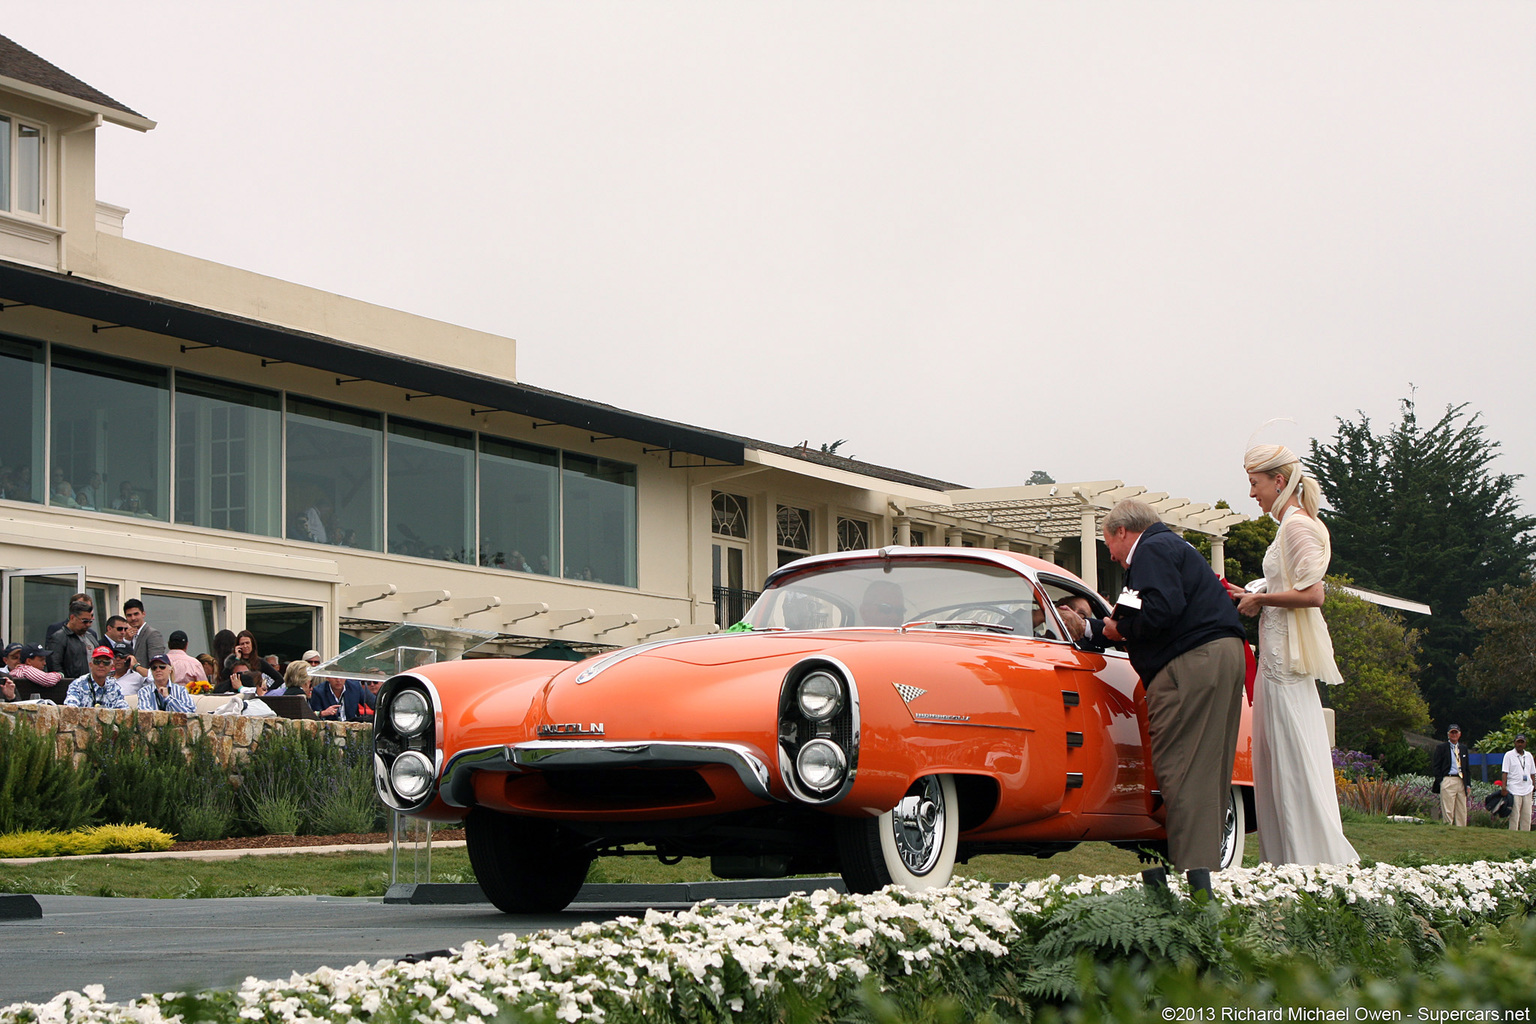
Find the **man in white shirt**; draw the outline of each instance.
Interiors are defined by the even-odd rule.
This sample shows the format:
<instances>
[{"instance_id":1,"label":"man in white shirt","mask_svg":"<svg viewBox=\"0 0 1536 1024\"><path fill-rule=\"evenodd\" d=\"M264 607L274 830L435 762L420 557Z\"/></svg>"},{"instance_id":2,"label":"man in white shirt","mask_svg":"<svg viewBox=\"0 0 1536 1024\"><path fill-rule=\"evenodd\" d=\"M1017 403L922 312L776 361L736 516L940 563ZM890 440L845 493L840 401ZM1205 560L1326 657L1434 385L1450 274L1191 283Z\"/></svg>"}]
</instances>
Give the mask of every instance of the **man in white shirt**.
<instances>
[{"instance_id":1,"label":"man in white shirt","mask_svg":"<svg viewBox=\"0 0 1536 1024\"><path fill-rule=\"evenodd\" d=\"M116 683L124 698L135 694L149 681L140 670L134 656L132 644L127 641L113 645L113 665L108 679Z\"/></svg>"},{"instance_id":2,"label":"man in white shirt","mask_svg":"<svg viewBox=\"0 0 1536 1024\"><path fill-rule=\"evenodd\" d=\"M1533 777L1536 773L1536 766L1533 762L1533 755L1526 750L1526 735L1520 734L1515 737L1514 748L1504 755L1502 767L1505 790L1515 799L1509 826L1511 830L1532 830Z\"/></svg>"}]
</instances>

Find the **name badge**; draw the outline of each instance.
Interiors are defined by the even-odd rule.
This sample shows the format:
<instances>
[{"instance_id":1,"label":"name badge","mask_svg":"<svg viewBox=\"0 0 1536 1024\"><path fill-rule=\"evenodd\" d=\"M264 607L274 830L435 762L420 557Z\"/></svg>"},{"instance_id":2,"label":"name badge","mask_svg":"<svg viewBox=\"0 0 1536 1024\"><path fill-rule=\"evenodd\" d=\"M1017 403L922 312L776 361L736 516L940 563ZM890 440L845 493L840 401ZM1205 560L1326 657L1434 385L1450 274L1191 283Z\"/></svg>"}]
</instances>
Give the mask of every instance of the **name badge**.
<instances>
[{"instance_id":1,"label":"name badge","mask_svg":"<svg viewBox=\"0 0 1536 1024\"><path fill-rule=\"evenodd\" d=\"M1142 602L1138 591L1127 588L1125 588L1116 600L1116 606L1123 607L1134 610L1140 610L1142 607Z\"/></svg>"}]
</instances>

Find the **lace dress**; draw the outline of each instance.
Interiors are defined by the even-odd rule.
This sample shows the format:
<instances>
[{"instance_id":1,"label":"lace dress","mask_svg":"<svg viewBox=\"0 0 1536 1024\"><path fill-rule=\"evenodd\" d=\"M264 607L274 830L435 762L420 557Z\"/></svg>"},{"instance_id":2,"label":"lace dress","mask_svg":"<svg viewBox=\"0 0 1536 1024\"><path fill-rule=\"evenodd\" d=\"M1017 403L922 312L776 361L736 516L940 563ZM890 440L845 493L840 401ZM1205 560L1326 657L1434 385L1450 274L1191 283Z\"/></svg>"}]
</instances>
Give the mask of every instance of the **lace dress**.
<instances>
[{"instance_id":1,"label":"lace dress","mask_svg":"<svg viewBox=\"0 0 1536 1024\"><path fill-rule=\"evenodd\" d=\"M1260 639L1253 711L1253 747L1256 813L1262 860L1269 863L1338 864L1358 862L1359 856L1341 831L1328 734L1315 679L1337 677L1329 644L1325 671L1293 672L1292 617L1285 608L1263 607L1260 617ZM1277 592L1320 579L1329 555L1326 537L1314 523L1302 521L1306 515L1295 508L1288 510L1281 527L1289 573L1282 564L1282 539L1279 535L1266 553L1263 566L1270 590Z\"/></svg>"}]
</instances>

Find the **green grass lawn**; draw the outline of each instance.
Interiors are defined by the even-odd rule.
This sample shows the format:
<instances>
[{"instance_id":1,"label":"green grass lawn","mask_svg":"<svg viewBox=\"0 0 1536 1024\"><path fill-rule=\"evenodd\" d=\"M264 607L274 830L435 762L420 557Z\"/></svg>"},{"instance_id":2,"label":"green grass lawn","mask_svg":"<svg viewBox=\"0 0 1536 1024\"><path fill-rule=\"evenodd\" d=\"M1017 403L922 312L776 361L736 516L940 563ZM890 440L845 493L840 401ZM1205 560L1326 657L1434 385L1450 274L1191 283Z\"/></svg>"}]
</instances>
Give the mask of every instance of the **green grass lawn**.
<instances>
[{"instance_id":1,"label":"green grass lawn","mask_svg":"<svg viewBox=\"0 0 1536 1024\"><path fill-rule=\"evenodd\" d=\"M252 856L220 861L61 858L34 866L1 868L0 891L167 898L301 894L352 896L382 895L389 881L389 856L380 852ZM1536 856L1536 832L1511 832L1506 829L1451 828L1434 823L1406 824L1363 818L1345 822L1345 832L1365 860L1409 866ZM1136 856L1102 843L1085 843L1073 850L1047 859L1019 856L981 856L960 867L960 874L993 881L1031 880L1053 875L1128 873L1141 869ZM711 879L706 860L690 859L667 866L650 857L606 858L594 864L589 882L679 882ZM431 865L431 881L474 881L464 849L435 849ZM1258 862L1257 838L1249 835L1244 863L1251 866ZM411 859L402 856L400 880L415 881Z\"/></svg>"}]
</instances>

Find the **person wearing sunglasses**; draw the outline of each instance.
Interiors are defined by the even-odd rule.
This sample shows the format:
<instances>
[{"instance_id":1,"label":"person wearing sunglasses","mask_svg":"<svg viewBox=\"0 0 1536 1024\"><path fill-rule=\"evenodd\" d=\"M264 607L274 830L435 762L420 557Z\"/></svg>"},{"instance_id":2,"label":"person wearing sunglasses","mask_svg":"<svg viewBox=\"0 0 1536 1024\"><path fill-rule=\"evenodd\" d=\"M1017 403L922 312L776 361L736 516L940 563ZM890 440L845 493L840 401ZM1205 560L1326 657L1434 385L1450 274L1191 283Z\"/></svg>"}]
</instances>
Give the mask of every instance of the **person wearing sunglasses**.
<instances>
[{"instance_id":1,"label":"person wearing sunglasses","mask_svg":"<svg viewBox=\"0 0 1536 1024\"><path fill-rule=\"evenodd\" d=\"M64 702L66 706L81 707L99 707L121 710L127 710L126 701L116 682L109 678L114 662L114 652L110 647L98 646L91 653L88 672L71 682Z\"/></svg>"}]
</instances>

